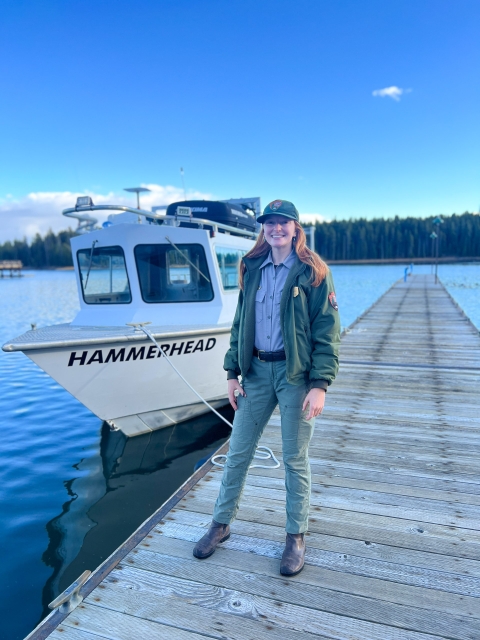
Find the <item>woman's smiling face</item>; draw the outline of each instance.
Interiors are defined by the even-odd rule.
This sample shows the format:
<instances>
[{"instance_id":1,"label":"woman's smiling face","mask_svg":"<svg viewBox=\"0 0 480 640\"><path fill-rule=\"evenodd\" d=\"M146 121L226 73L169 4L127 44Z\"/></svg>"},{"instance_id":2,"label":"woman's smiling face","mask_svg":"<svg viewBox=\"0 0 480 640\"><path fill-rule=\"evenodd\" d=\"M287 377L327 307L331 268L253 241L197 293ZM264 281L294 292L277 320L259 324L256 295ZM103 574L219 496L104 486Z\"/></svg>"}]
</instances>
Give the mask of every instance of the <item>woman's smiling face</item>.
<instances>
[{"instance_id":1,"label":"woman's smiling face","mask_svg":"<svg viewBox=\"0 0 480 640\"><path fill-rule=\"evenodd\" d=\"M295 224L293 220L285 217L286 216L272 214L268 216L263 225L264 234L266 240L270 246L278 248L283 248L287 246L292 246L292 242L296 232Z\"/></svg>"}]
</instances>

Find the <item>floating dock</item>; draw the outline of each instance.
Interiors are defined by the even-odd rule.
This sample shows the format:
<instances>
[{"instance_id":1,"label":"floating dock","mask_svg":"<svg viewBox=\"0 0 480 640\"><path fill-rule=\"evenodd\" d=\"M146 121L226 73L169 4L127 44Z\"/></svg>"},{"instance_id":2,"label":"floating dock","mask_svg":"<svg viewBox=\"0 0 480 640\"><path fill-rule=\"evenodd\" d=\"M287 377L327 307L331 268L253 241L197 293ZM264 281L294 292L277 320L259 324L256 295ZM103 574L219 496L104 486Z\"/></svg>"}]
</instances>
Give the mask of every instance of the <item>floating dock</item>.
<instances>
[{"instance_id":1,"label":"floating dock","mask_svg":"<svg viewBox=\"0 0 480 640\"><path fill-rule=\"evenodd\" d=\"M203 639L282 640L334 639L339 640L479 640L480 628L480 336L440 283L435 286L433 276L417 276L395 285L345 333L342 339L340 374L327 396L326 410L318 420L310 449L312 469L312 501L305 570L291 579L278 575L285 534L283 467L276 470L254 469L250 472L237 520L232 527L232 536L210 559L199 561L192 557L193 546L208 527L222 472L207 462L134 535L95 571L79 592L85 599L68 616L57 609L28 637L32 639L77 640L125 640L140 639L199 640ZM260 443L271 447L281 460L279 414L273 414Z\"/></svg>"},{"instance_id":2,"label":"floating dock","mask_svg":"<svg viewBox=\"0 0 480 640\"><path fill-rule=\"evenodd\" d=\"M5 277L5 272L9 272L9 276L12 277L18 276L16 277L22 276L23 263L19 260L0 260L0 278Z\"/></svg>"}]
</instances>

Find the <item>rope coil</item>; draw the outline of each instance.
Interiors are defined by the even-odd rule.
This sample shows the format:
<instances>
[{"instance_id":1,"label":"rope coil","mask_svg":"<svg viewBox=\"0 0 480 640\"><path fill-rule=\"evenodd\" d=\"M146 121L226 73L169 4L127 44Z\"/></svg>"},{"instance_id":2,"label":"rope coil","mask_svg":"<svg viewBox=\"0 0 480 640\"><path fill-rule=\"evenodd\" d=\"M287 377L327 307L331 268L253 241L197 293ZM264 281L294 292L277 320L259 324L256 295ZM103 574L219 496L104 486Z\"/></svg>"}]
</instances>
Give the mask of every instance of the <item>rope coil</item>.
<instances>
[{"instance_id":1,"label":"rope coil","mask_svg":"<svg viewBox=\"0 0 480 640\"><path fill-rule=\"evenodd\" d=\"M250 465L249 469L256 468L275 469L280 467L280 463L270 448L265 446L258 446L255 452L254 459L265 460L272 459L274 463L273 465L255 464ZM220 467L224 467L226 463L217 462L217 459L221 458L225 458L225 462L228 455L224 454L219 454L212 457L211 462L215 465Z\"/></svg>"}]
</instances>

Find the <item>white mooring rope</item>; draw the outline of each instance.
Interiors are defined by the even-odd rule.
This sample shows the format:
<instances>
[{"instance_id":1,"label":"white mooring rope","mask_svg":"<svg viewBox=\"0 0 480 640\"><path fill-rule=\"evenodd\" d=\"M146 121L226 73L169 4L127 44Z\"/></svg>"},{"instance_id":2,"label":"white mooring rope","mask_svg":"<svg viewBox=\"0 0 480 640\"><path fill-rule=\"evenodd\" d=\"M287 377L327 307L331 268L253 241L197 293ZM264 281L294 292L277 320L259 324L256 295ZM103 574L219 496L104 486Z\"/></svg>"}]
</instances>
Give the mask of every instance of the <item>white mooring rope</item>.
<instances>
[{"instance_id":1,"label":"white mooring rope","mask_svg":"<svg viewBox=\"0 0 480 640\"><path fill-rule=\"evenodd\" d=\"M225 423L232 429L233 425L205 400L192 386L185 378L171 361L149 330L144 327L152 322L145 322L143 323L125 323L136 330L137 328L145 333L150 340L158 347L169 364L177 374L200 400ZM265 446L258 446L253 459L265 460L272 459L275 465L252 464L249 468L257 468L274 469L280 467L280 463L271 449ZM218 462L216 459L228 457L224 454L219 454L210 458L213 465L224 467L224 463Z\"/></svg>"}]
</instances>

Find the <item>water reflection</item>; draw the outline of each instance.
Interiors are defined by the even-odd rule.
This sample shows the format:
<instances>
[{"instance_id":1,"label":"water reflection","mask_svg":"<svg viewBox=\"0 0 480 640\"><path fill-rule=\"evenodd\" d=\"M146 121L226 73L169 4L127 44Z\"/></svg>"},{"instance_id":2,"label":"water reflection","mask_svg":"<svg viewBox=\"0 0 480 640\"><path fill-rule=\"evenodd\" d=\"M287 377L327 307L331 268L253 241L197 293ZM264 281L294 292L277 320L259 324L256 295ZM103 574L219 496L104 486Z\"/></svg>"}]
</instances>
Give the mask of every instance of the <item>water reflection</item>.
<instances>
[{"instance_id":1,"label":"water reflection","mask_svg":"<svg viewBox=\"0 0 480 640\"><path fill-rule=\"evenodd\" d=\"M64 504L61 513L46 524L49 542L42 559L46 565L53 568L53 573L46 583L42 593L43 617L49 612L47 605L86 569L94 569L106 558L192 474L196 465L214 451L229 437L230 429L211 413L178 425L133 438L126 438L121 431L110 431L108 425L103 424L99 454L80 461L75 467L80 473L78 477L65 483L69 498ZM226 408L220 411L229 420L233 420L232 409Z\"/></svg>"}]
</instances>

